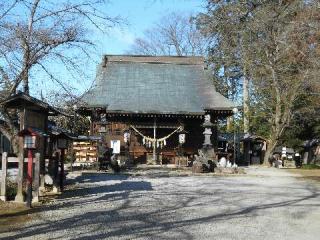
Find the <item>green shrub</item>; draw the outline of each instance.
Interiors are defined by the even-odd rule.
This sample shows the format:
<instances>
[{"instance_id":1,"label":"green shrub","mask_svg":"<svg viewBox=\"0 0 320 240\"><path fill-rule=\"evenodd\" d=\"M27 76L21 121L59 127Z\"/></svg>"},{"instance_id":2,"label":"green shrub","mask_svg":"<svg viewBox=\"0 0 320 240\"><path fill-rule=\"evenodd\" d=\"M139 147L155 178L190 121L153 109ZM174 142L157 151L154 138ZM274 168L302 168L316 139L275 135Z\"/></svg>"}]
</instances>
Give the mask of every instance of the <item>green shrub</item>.
<instances>
[{"instance_id":1,"label":"green shrub","mask_svg":"<svg viewBox=\"0 0 320 240\"><path fill-rule=\"evenodd\" d=\"M17 183L13 182L12 181L8 179L7 184L6 195L8 200L14 200L17 193Z\"/></svg>"}]
</instances>

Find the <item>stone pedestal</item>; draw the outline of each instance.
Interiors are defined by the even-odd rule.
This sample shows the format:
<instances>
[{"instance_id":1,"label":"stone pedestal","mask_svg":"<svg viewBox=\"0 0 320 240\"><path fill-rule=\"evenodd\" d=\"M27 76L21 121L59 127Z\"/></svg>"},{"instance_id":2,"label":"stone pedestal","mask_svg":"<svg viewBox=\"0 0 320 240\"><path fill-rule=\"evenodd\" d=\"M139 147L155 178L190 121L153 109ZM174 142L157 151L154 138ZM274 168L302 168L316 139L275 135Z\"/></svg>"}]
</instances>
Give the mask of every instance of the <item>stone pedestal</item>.
<instances>
[{"instance_id":1,"label":"stone pedestal","mask_svg":"<svg viewBox=\"0 0 320 240\"><path fill-rule=\"evenodd\" d=\"M204 171L203 167L203 163L199 161L195 161L193 162L192 171L194 173L203 173Z\"/></svg>"}]
</instances>

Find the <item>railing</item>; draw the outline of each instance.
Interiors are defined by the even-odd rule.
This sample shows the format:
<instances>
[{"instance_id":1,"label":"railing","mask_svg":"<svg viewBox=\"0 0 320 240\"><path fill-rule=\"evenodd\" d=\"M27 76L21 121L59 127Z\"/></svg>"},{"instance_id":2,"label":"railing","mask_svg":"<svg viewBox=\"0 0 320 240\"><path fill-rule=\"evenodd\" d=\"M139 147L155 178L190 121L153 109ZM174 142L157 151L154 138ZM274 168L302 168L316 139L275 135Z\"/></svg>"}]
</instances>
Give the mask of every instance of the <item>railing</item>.
<instances>
[{"instance_id":1,"label":"railing","mask_svg":"<svg viewBox=\"0 0 320 240\"><path fill-rule=\"evenodd\" d=\"M5 151L2 155L2 174L0 180L0 200L7 201L7 196L8 170L8 163L18 163L18 175L16 176L17 188L17 194L15 198L15 202L24 202L24 187L23 183L25 179L24 172L25 163L28 162L28 158L18 157L9 157ZM63 175L61 168L63 163L64 162L60 160L63 158L57 151L56 156L49 159L45 159L45 165L51 165L50 169L48 169L48 174L52 177L53 183L53 188L52 192L56 193L61 190L62 190L60 182L62 181L61 178ZM33 187L32 198L32 202L38 202L43 189L41 189L40 182L40 176L44 178L41 178L41 182L44 188L44 182L45 172L40 174L40 154L36 153L33 159L33 174L32 183ZM60 166L60 175L59 172L59 164Z\"/></svg>"}]
</instances>

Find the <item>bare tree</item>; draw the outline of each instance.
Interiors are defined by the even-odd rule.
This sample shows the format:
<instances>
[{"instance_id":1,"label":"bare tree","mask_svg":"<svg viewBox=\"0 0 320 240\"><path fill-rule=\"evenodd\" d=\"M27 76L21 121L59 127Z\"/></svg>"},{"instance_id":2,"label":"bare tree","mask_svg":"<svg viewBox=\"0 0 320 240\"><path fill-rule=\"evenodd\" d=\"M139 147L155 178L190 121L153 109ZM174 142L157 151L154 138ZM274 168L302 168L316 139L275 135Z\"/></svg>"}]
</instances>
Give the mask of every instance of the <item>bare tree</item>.
<instances>
[{"instance_id":1,"label":"bare tree","mask_svg":"<svg viewBox=\"0 0 320 240\"><path fill-rule=\"evenodd\" d=\"M170 13L162 18L153 28L146 30L142 38L137 38L128 53L136 54L151 55L172 55L183 56L206 55L207 46L208 40L200 33L196 27L193 16L184 14L176 13Z\"/></svg>"},{"instance_id":2,"label":"bare tree","mask_svg":"<svg viewBox=\"0 0 320 240\"><path fill-rule=\"evenodd\" d=\"M245 82L250 78L252 85L251 115L253 119L251 127L267 137L269 146L265 158L265 163L289 125L292 119L302 106L299 102L299 97L312 89L319 82L316 76L319 71L319 20L318 1L304 1L300 0L286 1L231 1L221 0L213 1L209 0L207 13L199 16L199 25L203 26L202 30L214 38L212 55L218 66L218 72L227 69L237 69Z\"/></svg>"},{"instance_id":3,"label":"bare tree","mask_svg":"<svg viewBox=\"0 0 320 240\"><path fill-rule=\"evenodd\" d=\"M105 1L101 0L58 1L44 0L9 0L4 3L0 3L0 84L1 90L0 97L0 101L16 93L17 90L22 88L24 92L29 93L30 79L35 70L44 72L55 82L67 91L66 84L63 80L57 78L52 72L52 64L58 62L63 64L66 68L73 69L80 69L79 63L81 59L90 57L90 48L94 47L94 43L90 41L89 35L90 31L90 25L102 31L106 31L111 27L121 22L119 17L110 17L101 10ZM1 118L5 121L0 124L0 130L13 144L16 153L18 150L18 142L16 136L18 130L15 126L16 112L10 112L1 105L0 108Z\"/></svg>"},{"instance_id":4,"label":"bare tree","mask_svg":"<svg viewBox=\"0 0 320 240\"><path fill-rule=\"evenodd\" d=\"M287 2L277 1L271 4L266 4L265 8L257 12L257 22L251 25L255 32L259 33L253 46L256 50L256 54L260 56L259 61L255 61L254 83L257 87L257 94L264 96L265 100L261 103L266 106L266 115L270 128L268 136L269 142L269 147L266 154L265 163L267 163L268 157L278 143L285 130L290 124L292 119L302 106L298 102L301 94L304 94L318 82L315 72L319 72L319 40L318 36L320 27L318 19L319 15L315 9L314 2L305 3L302 1L293 1ZM270 14L274 16L270 20Z\"/></svg>"}]
</instances>

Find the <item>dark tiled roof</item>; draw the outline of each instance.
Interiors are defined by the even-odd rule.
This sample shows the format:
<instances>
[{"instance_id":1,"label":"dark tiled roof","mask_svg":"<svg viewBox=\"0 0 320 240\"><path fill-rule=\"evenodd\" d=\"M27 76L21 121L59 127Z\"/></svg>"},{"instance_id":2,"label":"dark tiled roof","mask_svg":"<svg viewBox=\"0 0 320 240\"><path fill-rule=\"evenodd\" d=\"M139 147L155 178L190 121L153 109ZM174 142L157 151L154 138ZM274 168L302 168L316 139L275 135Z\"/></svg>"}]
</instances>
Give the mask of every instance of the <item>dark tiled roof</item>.
<instances>
[{"instance_id":1,"label":"dark tiled roof","mask_svg":"<svg viewBox=\"0 0 320 240\"><path fill-rule=\"evenodd\" d=\"M12 96L11 96L1 103L4 107L15 109L19 109L24 107L25 104L28 108L30 108L34 107L42 109L46 111L51 115L57 115L62 113L57 109L51 106L47 103L42 101L27 94L23 92L21 92Z\"/></svg>"},{"instance_id":2,"label":"dark tiled roof","mask_svg":"<svg viewBox=\"0 0 320 240\"><path fill-rule=\"evenodd\" d=\"M49 134L53 135L54 136L62 136L66 138L72 139L76 139L78 137L76 136L72 133L67 130L62 128L58 126L53 122L50 122L49 120L48 126L48 130Z\"/></svg>"},{"instance_id":3,"label":"dark tiled roof","mask_svg":"<svg viewBox=\"0 0 320 240\"><path fill-rule=\"evenodd\" d=\"M93 88L83 95L82 100L86 103L88 107L107 107L108 111L132 112L141 113L169 113L182 114L186 113L203 114L205 110L230 110L236 105L217 92L207 76L206 70L204 70L204 59L201 57L158 57L136 56L105 56L103 63L98 67L95 85Z\"/></svg>"}]
</instances>

